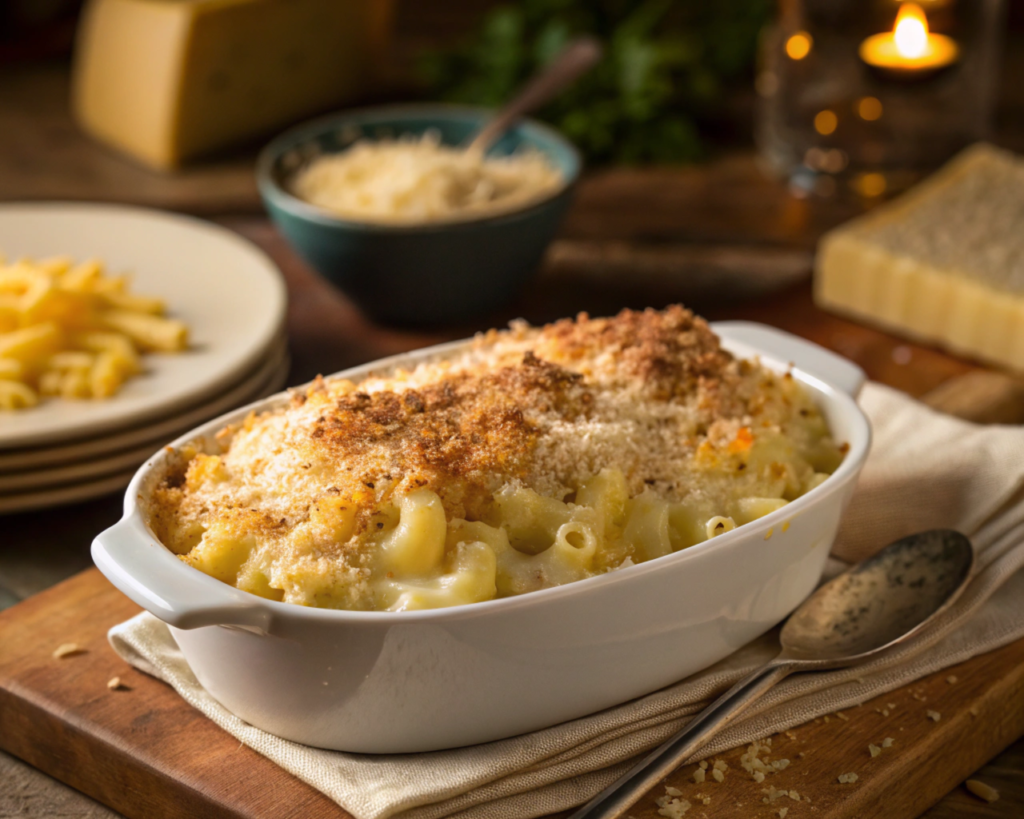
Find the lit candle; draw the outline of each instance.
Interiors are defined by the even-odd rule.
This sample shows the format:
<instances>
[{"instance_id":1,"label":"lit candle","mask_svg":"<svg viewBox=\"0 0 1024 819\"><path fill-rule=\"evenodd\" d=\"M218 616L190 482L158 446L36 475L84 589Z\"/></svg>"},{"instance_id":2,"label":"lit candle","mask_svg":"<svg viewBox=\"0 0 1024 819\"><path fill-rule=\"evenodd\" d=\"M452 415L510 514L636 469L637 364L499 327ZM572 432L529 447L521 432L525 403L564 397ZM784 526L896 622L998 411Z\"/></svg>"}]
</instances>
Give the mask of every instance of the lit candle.
<instances>
[{"instance_id":1,"label":"lit candle","mask_svg":"<svg viewBox=\"0 0 1024 819\"><path fill-rule=\"evenodd\" d=\"M929 32L926 15L919 5L908 2L901 5L897 15L893 31L873 35L862 42L859 49L860 58L867 64L893 78L906 79L922 79L956 62L959 55L959 47L952 38Z\"/></svg>"}]
</instances>

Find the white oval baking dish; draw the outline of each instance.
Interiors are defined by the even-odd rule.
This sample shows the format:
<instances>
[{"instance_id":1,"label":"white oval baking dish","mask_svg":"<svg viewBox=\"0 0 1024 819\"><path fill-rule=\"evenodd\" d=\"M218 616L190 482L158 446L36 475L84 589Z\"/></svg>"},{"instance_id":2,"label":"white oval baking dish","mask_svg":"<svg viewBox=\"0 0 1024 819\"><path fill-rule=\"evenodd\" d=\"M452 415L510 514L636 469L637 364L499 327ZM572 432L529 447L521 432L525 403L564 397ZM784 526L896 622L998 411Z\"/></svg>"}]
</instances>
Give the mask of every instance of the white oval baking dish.
<instances>
[{"instance_id":1,"label":"white oval baking dish","mask_svg":"<svg viewBox=\"0 0 1024 819\"><path fill-rule=\"evenodd\" d=\"M757 356L779 372L794 364L794 374L818 400L837 440L850 444L840 468L818 487L774 513L692 548L609 574L512 598L435 610L392 613L325 610L264 600L222 583L182 563L149 532L140 508L148 487L160 474L167 451L158 452L139 470L126 493L124 518L96 538L91 549L96 566L129 598L168 624L197 678L216 700L245 721L280 737L318 747L365 753L419 752L485 742L547 727L644 695L713 664L778 623L806 597L819 581L839 520L870 447L870 426L854 400L865 375L852 363L799 338L760 325L736 322L712 325L726 348L743 357ZM352 379L450 353L465 341L368 364L338 374ZM249 413L281 405L288 397L282 393L211 421L177 440L174 447L212 434Z\"/></svg>"}]
</instances>

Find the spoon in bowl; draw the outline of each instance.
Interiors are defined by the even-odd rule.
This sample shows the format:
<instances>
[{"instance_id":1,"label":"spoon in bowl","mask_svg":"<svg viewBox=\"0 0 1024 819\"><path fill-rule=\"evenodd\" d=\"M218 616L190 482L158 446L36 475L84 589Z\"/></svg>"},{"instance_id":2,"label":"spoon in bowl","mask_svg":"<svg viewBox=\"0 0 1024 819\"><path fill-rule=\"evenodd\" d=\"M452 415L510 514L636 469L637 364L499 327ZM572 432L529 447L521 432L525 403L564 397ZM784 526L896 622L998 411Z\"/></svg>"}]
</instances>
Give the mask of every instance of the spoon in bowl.
<instances>
[{"instance_id":1,"label":"spoon in bowl","mask_svg":"<svg viewBox=\"0 0 1024 819\"><path fill-rule=\"evenodd\" d=\"M602 47L594 37L584 36L571 41L542 71L532 77L522 89L507 103L498 112L472 139L466 147L467 151L484 154L496 140L521 117L541 106L556 96L594 66L601 59Z\"/></svg>"},{"instance_id":2,"label":"spoon in bowl","mask_svg":"<svg viewBox=\"0 0 1024 819\"><path fill-rule=\"evenodd\" d=\"M856 665L915 634L960 595L973 571L974 547L965 536L952 530L933 530L901 538L867 560L857 564L816 590L789 618L780 634L782 651L774 660L745 677L678 732L568 819L615 819L721 730L728 726L748 706L790 673L827 670Z\"/></svg>"}]
</instances>

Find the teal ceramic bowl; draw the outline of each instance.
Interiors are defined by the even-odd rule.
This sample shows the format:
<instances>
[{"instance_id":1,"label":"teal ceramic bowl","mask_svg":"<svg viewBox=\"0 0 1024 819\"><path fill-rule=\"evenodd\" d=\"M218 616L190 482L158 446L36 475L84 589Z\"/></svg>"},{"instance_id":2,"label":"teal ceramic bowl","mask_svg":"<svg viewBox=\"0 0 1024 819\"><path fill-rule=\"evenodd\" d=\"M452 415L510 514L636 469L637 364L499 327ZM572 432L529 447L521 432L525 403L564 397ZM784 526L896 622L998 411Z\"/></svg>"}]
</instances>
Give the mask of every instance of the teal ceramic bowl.
<instances>
[{"instance_id":1,"label":"teal ceramic bowl","mask_svg":"<svg viewBox=\"0 0 1024 819\"><path fill-rule=\"evenodd\" d=\"M508 303L535 273L568 208L582 163L574 146L550 128L527 119L505 134L491 149L490 155L506 155L520 148L538 149L561 171L566 183L555 193L520 210L467 220L409 225L389 225L345 219L301 200L290 192L289 181L307 163L320 154L342 151L358 139L377 139L436 132L444 144L463 145L492 114L489 110L432 104L371 108L334 115L300 125L279 136L262 151L257 166L258 185L267 211L291 244L322 276L342 290L375 320L404 324L433 324L466 321Z\"/></svg>"}]
</instances>

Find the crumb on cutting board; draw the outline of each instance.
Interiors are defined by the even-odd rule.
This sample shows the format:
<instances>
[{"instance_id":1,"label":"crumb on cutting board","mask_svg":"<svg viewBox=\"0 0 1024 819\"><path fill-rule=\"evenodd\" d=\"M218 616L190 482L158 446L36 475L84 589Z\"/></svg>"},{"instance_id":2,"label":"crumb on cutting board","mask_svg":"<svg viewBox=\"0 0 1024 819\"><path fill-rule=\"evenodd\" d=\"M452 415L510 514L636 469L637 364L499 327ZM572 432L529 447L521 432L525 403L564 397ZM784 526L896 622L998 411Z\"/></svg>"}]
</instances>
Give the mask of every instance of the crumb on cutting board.
<instances>
[{"instance_id":1,"label":"crumb on cutting board","mask_svg":"<svg viewBox=\"0 0 1024 819\"><path fill-rule=\"evenodd\" d=\"M78 644L71 642L59 645L53 652L52 656L57 659L62 659L83 653L85 653L85 649L81 648Z\"/></svg>"},{"instance_id":2,"label":"crumb on cutting board","mask_svg":"<svg viewBox=\"0 0 1024 819\"><path fill-rule=\"evenodd\" d=\"M766 794L762 799L762 803L767 804L773 804L777 799L787 798L796 802L801 802L801 796L796 790L790 789L777 789L770 785L768 789L763 789L762 793ZM810 802L810 798L804 797L802 801Z\"/></svg>"},{"instance_id":3,"label":"crumb on cutting board","mask_svg":"<svg viewBox=\"0 0 1024 819\"><path fill-rule=\"evenodd\" d=\"M665 819L681 819L687 812L690 809L691 805L687 800L676 798L669 795L658 797L655 801L659 808L657 812L659 816L667 817Z\"/></svg>"},{"instance_id":4,"label":"crumb on cutting board","mask_svg":"<svg viewBox=\"0 0 1024 819\"><path fill-rule=\"evenodd\" d=\"M997 801L999 798L999 791L985 783L974 779L970 779L965 782L966 789L974 795L983 800L990 803Z\"/></svg>"},{"instance_id":5,"label":"crumb on cutting board","mask_svg":"<svg viewBox=\"0 0 1024 819\"><path fill-rule=\"evenodd\" d=\"M761 741L755 741L748 747L746 752L741 756L740 763L744 770L751 774L755 782L763 782L765 776L785 769L790 763L790 759L782 759L771 761L768 753L771 749L771 737ZM764 752L764 758L760 757Z\"/></svg>"}]
</instances>

